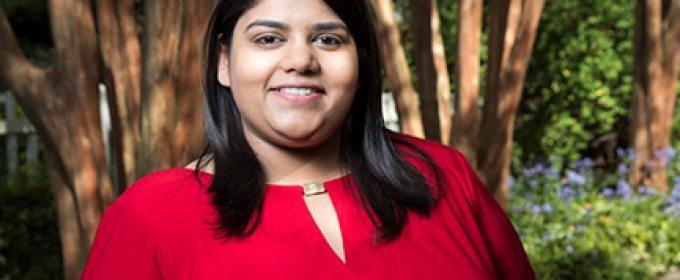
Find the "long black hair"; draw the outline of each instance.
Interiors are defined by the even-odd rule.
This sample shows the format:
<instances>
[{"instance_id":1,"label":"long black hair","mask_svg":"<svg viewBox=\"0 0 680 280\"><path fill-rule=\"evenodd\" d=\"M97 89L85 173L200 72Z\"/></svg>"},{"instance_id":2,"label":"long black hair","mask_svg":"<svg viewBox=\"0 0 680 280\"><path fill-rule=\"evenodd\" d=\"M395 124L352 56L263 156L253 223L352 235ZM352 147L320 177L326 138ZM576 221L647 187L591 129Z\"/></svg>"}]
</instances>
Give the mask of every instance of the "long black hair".
<instances>
[{"instance_id":1,"label":"long black hair","mask_svg":"<svg viewBox=\"0 0 680 280\"><path fill-rule=\"evenodd\" d=\"M383 122L381 104L381 63L374 23L374 13L368 0L325 0L326 4L334 11L347 26L356 44L359 64L359 88L356 93L350 110L339 132L341 136L340 150L341 162L352 174L363 205L377 230L379 240L389 240L398 236L402 231L409 210L426 216L436 204L440 178L438 168L426 153L414 146L391 137ZM245 138L239 112L230 90L217 82L218 63L221 52L229 52L233 33L236 23L243 14L257 4L258 0L221 0L217 5L210 20L204 40L204 93L205 129L207 146L199 160L197 170L212 160L214 168L214 178L208 189L212 196L212 202L219 215L219 219L214 226L222 238L247 236L254 231L259 223L265 195L266 181L264 169ZM421 172L403 158L403 155L420 158L434 171L434 179L427 180ZM408 148L409 152L394 145Z\"/></svg>"}]
</instances>

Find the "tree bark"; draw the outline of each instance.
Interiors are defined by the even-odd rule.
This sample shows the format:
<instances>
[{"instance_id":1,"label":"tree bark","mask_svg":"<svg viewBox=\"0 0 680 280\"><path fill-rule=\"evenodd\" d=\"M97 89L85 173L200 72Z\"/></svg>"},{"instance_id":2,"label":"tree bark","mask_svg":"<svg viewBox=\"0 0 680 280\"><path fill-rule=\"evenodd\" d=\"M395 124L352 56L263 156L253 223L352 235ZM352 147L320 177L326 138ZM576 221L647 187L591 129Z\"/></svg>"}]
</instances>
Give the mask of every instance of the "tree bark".
<instances>
[{"instance_id":1,"label":"tree bark","mask_svg":"<svg viewBox=\"0 0 680 280\"><path fill-rule=\"evenodd\" d=\"M431 140L441 142L441 134L437 93L437 71L434 63L433 46L432 17L432 12L435 7L432 0L423 0L421 1L409 1L409 5L411 12L411 23L413 38L413 57L417 74L417 80L416 87L418 92L420 109L422 115L425 138Z\"/></svg>"},{"instance_id":2,"label":"tree bark","mask_svg":"<svg viewBox=\"0 0 680 280\"><path fill-rule=\"evenodd\" d=\"M90 0L49 0L50 15L55 44L55 58L49 69L40 69L30 64L19 48L15 36L0 6L0 73L35 127L44 145L51 182L57 205L64 263L65 279L77 279L86 261L103 210L113 199L113 188L106 158L100 118L98 84L103 75L109 86L108 92L114 127L114 149L121 172L117 177L121 186L126 186L139 176L164 167L183 165L196 156L202 147L200 67L201 55L201 36L215 1L147 1L144 58L141 57L139 40L134 26L132 0L100 1L97 9L101 37L95 31ZM141 141L143 154L135 151Z\"/></svg>"},{"instance_id":3,"label":"tree bark","mask_svg":"<svg viewBox=\"0 0 680 280\"><path fill-rule=\"evenodd\" d=\"M424 137L423 127L416 94L412 86L410 72L404 51L402 46L398 26L394 14L394 8L391 0L371 0L377 13L377 29L381 52L387 77L389 81L396 105L401 131L403 133L419 137Z\"/></svg>"},{"instance_id":4,"label":"tree bark","mask_svg":"<svg viewBox=\"0 0 680 280\"><path fill-rule=\"evenodd\" d=\"M480 169L487 186L501 206L505 207L507 203L508 189L507 182L509 174L512 139L516 112L520 99L525 76L540 17L545 0L524 1L517 31L517 36L507 59L507 64L504 68L500 68L503 76L496 95L486 96L484 107L483 124L481 128L482 135L488 135L480 140ZM511 26L512 15L509 15L507 26ZM512 1L508 7L512 7Z\"/></svg>"},{"instance_id":5,"label":"tree bark","mask_svg":"<svg viewBox=\"0 0 680 280\"><path fill-rule=\"evenodd\" d=\"M0 63L0 73L35 127L45 146L47 162L58 211L60 232L63 247L65 279L77 279L85 262L104 207L113 200L112 187L106 163L99 113L97 41L89 0L50 0L49 4L52 30L55 43L55 58L50 68L43 70L32 66L21 52L1 7L0 10Z\"/></svg>"},{"instance_id":6,"label":"tree bark","mask_svg":"<svg viewBox=\"0 0 680 280\"><path fill-rule=\"evenodd\" d=\"M438 105L438 116L440 123L440 132L441 138L439 141L446 144L450 143L451 125L452 125L451 114L451 96L450 83L446 60L445 50L441 33L441 23L436 0L431 0L432 10L431 9L432 43L433 63L434 63L436 74L436 86Z\"/></svg>"},{"instance_id":7,"label":"tree bark","mask_svg":"<svg viewBox=\"0 0 680 280\"><path fill-rule=\"evenodd\" d=\"M636 155L629 176L630 184L634 186L642 185L655 187L662 192L668 192L668 184L664 159L665 155L659 152L669 147L674 106L677 96L677 86L676 82L678 73L680 34L680 0L672 0L664 14L663 2L659 0L638 0L636 8L636 15L634 73L634 85L632 133L632 140Z\"/></svg>"},{"instance_id":8,"label":"tree bark","mask_svg":"<svg viewBox=\"0 0 680 280\"><path fill-rule=\"evenodd\" d=\"M485 90L484 93L484 102L482 110L482 118L480 128L480 135L492 135L496 127L491 127L497 117L497 112L501 97L500 93L501 85L505 75L505 69L509 55L516 41L517 28L520 20L522 11L522 0L505 0L503 1L492 1L490 4L490 28L488 48L488 58ZM480 144L477 151L478 168L482 168L490 157L489 152L491 147ZM481 141L491 141L490 137L481 139ZM480 174L485 182L484 174Z\"/></svg>"},{"instance_id":9,"label":"tree bark","mask_svg":"<svg viewBox=\"0 0 680 280\"><path fill-rule=\"evenodd\" d=\"M145 1L146 23L144 31L143 66L141 110L141 142L136 161L145 163L136 167L137 177L168 167L186 164L197 156L203 143L202 127L199 121L202 103L200 69L201 51L201 35L207 24L213 1L192 1L158 0L159 1ZM191 15L190 19L185 15Z\"/></svg>"},{"instance_id":10,"label":"tree bark","mask_svg":"<svg viewBox=\"0 0 680 280\"><path fill-rule=\"evenodd\" d=\"M455 95L455 112L451 119L453 124L450 137L452 146L456 148L463 154L473 167L477 166L476 150L477 126L477 120L478 110L477 106L479 91L480 47L481 43L482 5L482 1L472 0L461 0L459 4L457 73L458 89Z\"/></svg>"},{"instance_id":11,"label":"tree bark","mask_svg":"<svg viewBox=\"0 0 680 280\"><path fill-rule=\"evenodd\" d=\"M141 55L140 44L135 22L133 0L121 0L117 1L103 0L97 0L97 15L99 30L100 46L105 76L110 79L107 83L107 96L111 113L112 127L112 134L118 136L112 138L115 169L117 173L117 188L120 193L137 178L135 174L136 166L135 156L137 144L140 140L140 133L139 129L140 117L139 111L141 95Z\"/></svg>"}]
</instances>

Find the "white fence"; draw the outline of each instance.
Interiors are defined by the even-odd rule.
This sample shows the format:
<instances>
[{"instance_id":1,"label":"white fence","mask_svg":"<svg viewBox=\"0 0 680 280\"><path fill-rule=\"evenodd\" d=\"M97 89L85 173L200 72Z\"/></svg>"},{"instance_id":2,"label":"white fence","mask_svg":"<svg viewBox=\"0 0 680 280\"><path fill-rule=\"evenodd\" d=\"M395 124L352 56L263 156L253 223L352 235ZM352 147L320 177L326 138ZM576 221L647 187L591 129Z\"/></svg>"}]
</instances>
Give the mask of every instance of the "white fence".
<instances>
[{"instance_id":1,"label":"white fence","mask_svg":"<svg viewBox=\"0 0 680 280\"><path fill-rule=\"evenodd\" d=\"M26 157L25 160L29 163L36 163L38 156L38 138L34 128L27 119L17 117L16 103L9 91L0 92L0 105L4 105L5 119L0 119L0 137L5 137L5 161L9 174L14 174L20 163L20 149L19 140L26 141L25 148Z\"/></svg>"}]
</instances>

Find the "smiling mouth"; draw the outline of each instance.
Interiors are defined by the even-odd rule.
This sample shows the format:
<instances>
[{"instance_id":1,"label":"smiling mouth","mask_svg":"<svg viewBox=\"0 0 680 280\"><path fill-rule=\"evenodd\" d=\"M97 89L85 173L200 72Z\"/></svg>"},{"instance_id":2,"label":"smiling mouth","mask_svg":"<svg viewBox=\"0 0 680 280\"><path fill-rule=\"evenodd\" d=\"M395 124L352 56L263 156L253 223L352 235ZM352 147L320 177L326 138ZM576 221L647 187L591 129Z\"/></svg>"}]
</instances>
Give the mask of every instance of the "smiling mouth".
<instances>
[{"instance_id":1,"label":"smiling mouth","mask_svg":"<svg viewBox=\"0 0 680 280\"><path fill-rule=\"evenodd\" d=\"M315 94L323 94L323 90L312 88L279 88L274 90L288 94L300 96L307 96Z\"/></svg>"}]
</instances>

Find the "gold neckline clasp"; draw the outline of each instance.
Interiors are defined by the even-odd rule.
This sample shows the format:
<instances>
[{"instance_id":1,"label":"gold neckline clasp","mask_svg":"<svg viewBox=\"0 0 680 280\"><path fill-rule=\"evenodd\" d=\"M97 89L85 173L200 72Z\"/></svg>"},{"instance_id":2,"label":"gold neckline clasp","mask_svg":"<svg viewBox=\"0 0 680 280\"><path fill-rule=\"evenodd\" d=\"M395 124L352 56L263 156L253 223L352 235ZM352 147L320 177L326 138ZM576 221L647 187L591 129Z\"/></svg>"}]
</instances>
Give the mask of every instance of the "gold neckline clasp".
<instances>
[{"instance_id":1,"label":"gold neckline clasp","mask_svg":"<svg viewBox=\"0 0 680 280\"><path fill-rule=\"evenodd\" d=\"M302 185L304 190L303 193L304 196L311 196L325 193L327 192L325 188L323 183L319 182L314 182L316 183L307 183Z\"/></svg>"}]
</instances>

